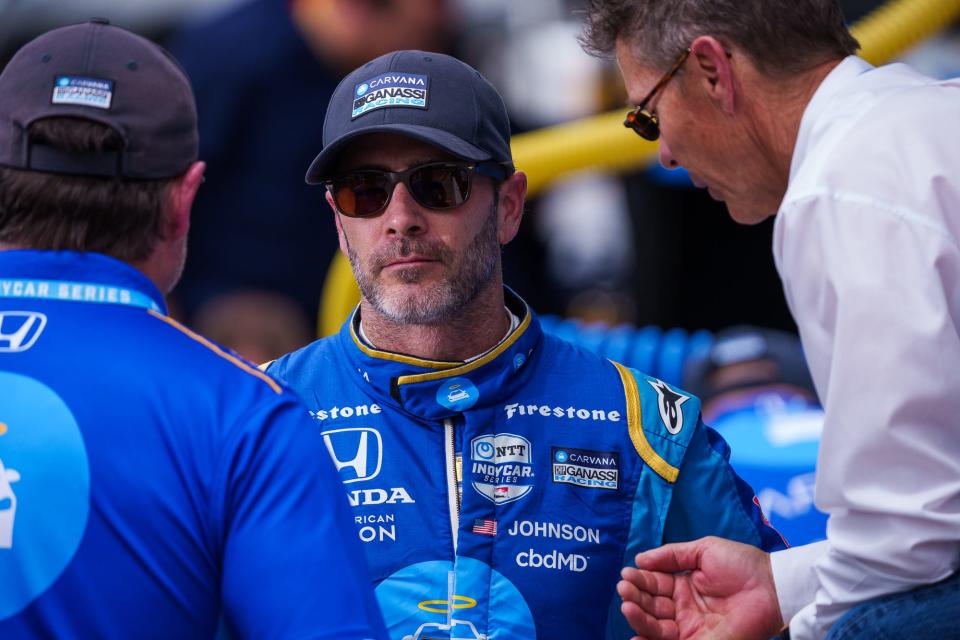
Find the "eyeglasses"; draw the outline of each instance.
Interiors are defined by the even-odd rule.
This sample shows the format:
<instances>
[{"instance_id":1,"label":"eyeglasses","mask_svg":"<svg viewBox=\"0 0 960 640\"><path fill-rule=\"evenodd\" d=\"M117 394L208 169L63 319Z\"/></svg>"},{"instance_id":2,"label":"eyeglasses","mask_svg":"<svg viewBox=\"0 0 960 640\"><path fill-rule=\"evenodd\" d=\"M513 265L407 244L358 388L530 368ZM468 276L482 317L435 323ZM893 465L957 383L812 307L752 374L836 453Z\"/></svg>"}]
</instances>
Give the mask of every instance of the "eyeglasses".
<instances>
[{"instance_id":1,"label":"eyeglasses","mask_svg":"<svg viewBox=\"0 0 960 640\"><path fill-rule=\"evenodd\" d=\"M631 129L641 137L650 141L655 141L660 137L659 122L656 114L647 110L646 106L661 89L675 76L692 51L688 47L681 54L669 70L654 86L650 91L640 102L636 108L628 112L624 122L624 126Z\"/></svg>"},{"instance_id":2,"label":"eyeglasses","mask_svg":"<svg viewBox=\"0 0 960 640\"><path fill-rule=\"evenodd\" d=\"M449 162L435 162L412 167L402 171L395 172L373 169L361 169L350 172L323 182L333 197L338 212L346 216L359 218L376 216L386 208L398 183L403 183L415 201L422 206L434 210L452 209L463 204L470 198L473 174L485 175L499 181L505 179L512 171L512 166L508 163L487 162L479 163Z\"/></svg>"}]
</instances>

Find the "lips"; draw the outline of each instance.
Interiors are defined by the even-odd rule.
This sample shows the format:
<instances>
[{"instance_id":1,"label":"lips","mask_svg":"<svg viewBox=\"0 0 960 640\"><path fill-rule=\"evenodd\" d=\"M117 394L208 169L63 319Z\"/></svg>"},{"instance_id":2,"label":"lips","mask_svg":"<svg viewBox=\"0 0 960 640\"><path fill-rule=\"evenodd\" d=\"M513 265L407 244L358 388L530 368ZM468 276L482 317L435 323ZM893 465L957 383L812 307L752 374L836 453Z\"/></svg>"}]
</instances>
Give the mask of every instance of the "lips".
<instances>
[{"instance_id":1,"label":"lips","mask_svg":"<svg viewBox=\"0 0 960 640\"><path fill-rule=\"evenodd\" d=\"M427 263L437 262L439 261L436 257L422 256L404 256L404 257L393 259L386 262L383 268L410 266L415 266Z\"/></svg>"},{"instance_id":2,"label":"lips","mask_svg":"<svg viewBox=\"0 0 960 640\"><path fill-rule=\"evenodd\" d=\"M393 268L425 266L431 263L443 263L449 258L448 253L443 245L435 241L428 241L424 239L403 238L395 243L383 246L373 259L371 263L376 271Z\"/></svg>"}]
</instances>

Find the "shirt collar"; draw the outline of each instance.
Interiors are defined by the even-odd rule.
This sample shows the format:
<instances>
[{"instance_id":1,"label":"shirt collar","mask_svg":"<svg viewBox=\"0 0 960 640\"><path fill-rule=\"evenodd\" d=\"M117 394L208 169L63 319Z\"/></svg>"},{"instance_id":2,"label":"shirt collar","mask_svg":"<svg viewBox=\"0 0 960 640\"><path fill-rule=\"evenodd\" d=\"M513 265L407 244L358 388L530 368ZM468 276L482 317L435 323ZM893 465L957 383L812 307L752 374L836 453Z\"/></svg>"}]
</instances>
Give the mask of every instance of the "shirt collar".
<instances>
[{"instance_id":1,"label":"shirt collar","mask_svg":"<svg viewBox=\"0 0 960 640\"><path fill-rule=\"evenodd\" d=\"M856 56L848 56L832 69L822 81L804 110L791 162L789 181L793 181L808 152L810 145L819 138L819 127L827 126L837 114L832 111L836 96L848 90L852 79L874 68L870 63Z\"/></svg>"},{"instance_id":2,"label":"shirt collar","mask_svg":"<svg viewBox=\"0 0 960 640\"><path fill-rule=\"evenodd\" d=\"M49 295L41 296L10 296L15 297L41 297L48 299L111 304L124 304L151 308L165 314L166 308L163 296L154 284L140 271L124 262L102 254L89 252L20 250L0 251L0 283L19 281L43 281L53 286L48 287Z\"/></svg>"},{"instance_id":3,"label":"shirt collar","mask_svg":"<svg viewBox=\"0 0 960 640\"><path fill-rule=\"evenodd\" d=\"M338 343L361 384L378 397L379 401L422 418L441 419L472 409L491 406L511 396L528 377L531 369L528 362L540 345L542 334L539 323L525 302L509 289L505 288L506 305L521 321L494 349L468 362L434 361L375 349L363 343L358 336L359 306L342 328L338 337Z\"/></svg>"}]
</instances>

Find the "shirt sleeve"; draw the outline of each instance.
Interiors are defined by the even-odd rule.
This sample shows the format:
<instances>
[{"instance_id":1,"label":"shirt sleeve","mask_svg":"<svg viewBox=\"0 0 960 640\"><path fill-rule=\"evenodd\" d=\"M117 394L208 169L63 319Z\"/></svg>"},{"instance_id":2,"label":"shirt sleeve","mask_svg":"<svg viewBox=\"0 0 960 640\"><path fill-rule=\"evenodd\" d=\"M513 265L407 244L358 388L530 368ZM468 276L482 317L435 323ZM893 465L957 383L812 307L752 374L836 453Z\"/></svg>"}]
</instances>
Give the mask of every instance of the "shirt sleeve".
<instances>
[{"instance_id":1,"label":"shirt sleeve","mask_svg":"<svg viewBox=\"0 0 960 640\"><path fill-rule=\"evenodd\" d=\"M228 630L238 638L317 638L377 639L387 637L340 479L335 472L318 429L308 419L306 409L286 394L251 410L246 417L247 426L236 435L221 464L223 516L222 599Z\"/></svg>"},{"instance_id":2,"label":"shirt sleeve","mask_svg":"<svg viewBox=\"0 0 960 640\"><path fill-rule=\"evenodd\" d=\"M816 505L830 515L827 528L829 544L818 551L774 558L775 578L784 616L797 610L804 591L808 600L791 621L791 635L797 640L821 639L836 620L854 604L942 579L957 569L960 483L960 357L960 253L951 234L935 217L856 194L836 192L805 198L780 212L773 245L789 303L799 328L811 371L826 412L817 466ZM810 571L815 577L815 593L810 593Z\"/></svg>"},{"instance_id":3,"label":"shirt sleeve","mask_svg":"<svg viewBox=\"0 0 960 640\"><path fill-rule=\"evenodd\" d=\"M720 434L700 422L687 448L674 489L664 528L664 543L683 542L710 535L718 536L752 545L768 551L783 549L788 545L764 516L752 488L738 476L729 463L730 448Z\"/></svg>"}]
</instances>

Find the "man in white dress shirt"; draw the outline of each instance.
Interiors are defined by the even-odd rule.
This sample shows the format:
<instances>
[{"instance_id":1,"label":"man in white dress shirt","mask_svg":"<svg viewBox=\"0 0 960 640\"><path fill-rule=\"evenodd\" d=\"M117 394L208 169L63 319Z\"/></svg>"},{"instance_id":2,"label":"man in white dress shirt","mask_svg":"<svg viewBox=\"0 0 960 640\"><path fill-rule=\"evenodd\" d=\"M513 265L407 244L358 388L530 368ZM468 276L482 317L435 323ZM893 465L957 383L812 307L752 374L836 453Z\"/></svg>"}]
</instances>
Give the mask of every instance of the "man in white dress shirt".
<instances>
[{"instance_id":1,"label":"man in white dress shirt","mask_svg":"<svg viewBox=\"0 0 960 640\"><path fill-rule=\"evenodd\" d=\"M827 541L768 554L713 537L638 555L638 569L626 569L619 587L625 615L644 638L766 638L779 632L795 640L869 638L960 637L960 356L960 79L938 82L899 64L876 68L854 55L858 45L846 29L837 0L590 0L583 42L592 53L615 55L635 109L624 123L646 139L660 139L660 160L665 167L686 167L695 183L726 203L734 220L750 225L775 215L774 255L826 415L817 469L816 506L830 514Z\"/></svg>"}]
</instances>

